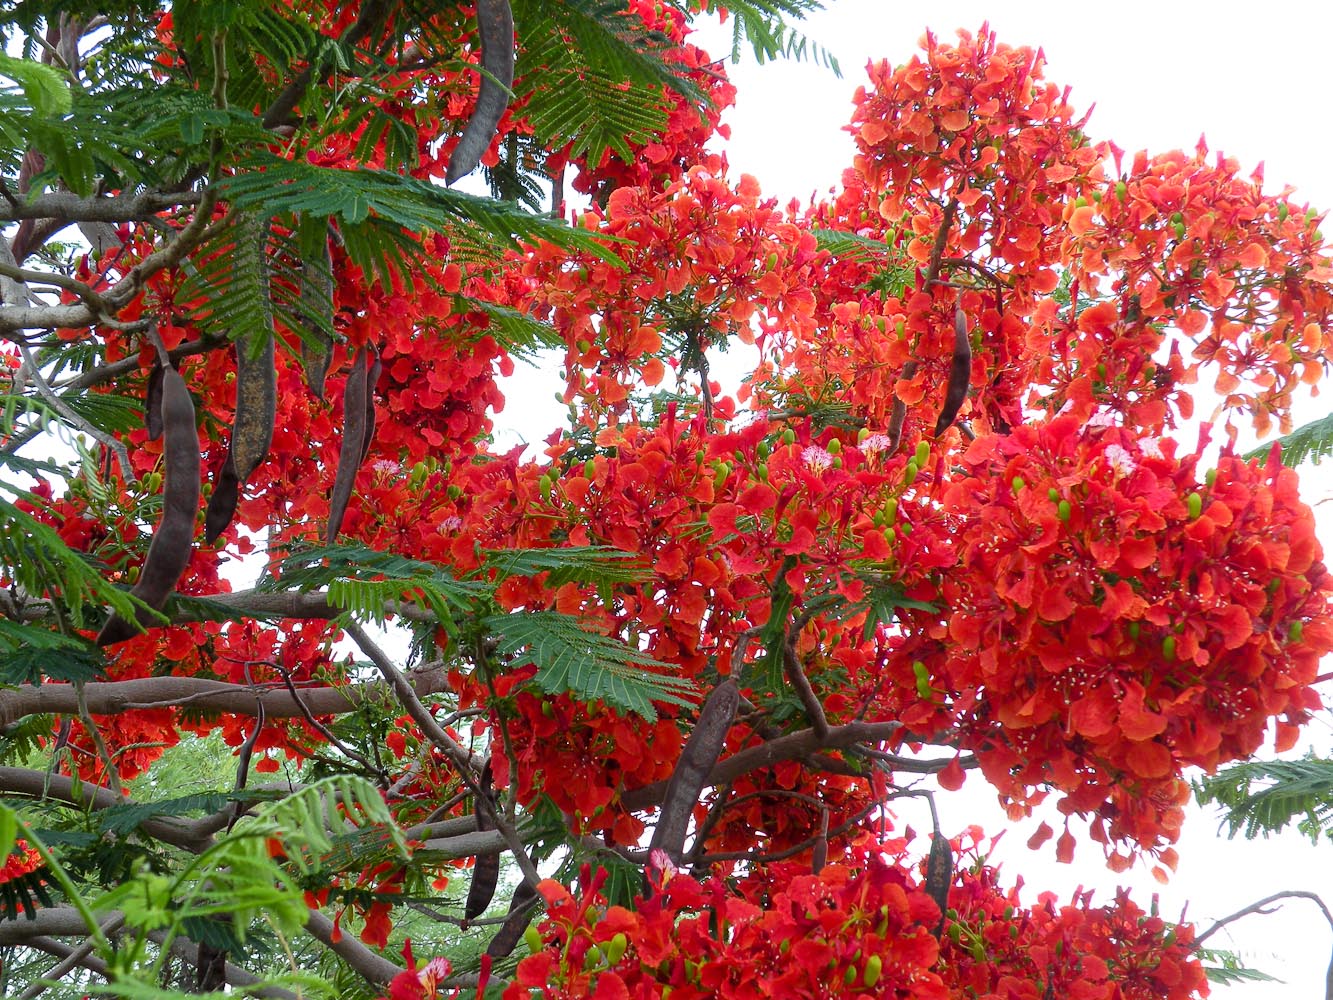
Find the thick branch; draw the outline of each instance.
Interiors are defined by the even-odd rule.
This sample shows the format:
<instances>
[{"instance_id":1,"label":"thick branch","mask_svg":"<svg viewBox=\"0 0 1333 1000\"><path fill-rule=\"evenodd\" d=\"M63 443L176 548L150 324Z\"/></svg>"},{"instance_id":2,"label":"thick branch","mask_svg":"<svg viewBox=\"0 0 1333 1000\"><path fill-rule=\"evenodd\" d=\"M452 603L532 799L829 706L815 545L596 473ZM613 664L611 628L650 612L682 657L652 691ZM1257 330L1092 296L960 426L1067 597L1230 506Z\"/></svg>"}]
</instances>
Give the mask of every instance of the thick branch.
<instances>
[{"instance_id":1,"label":"thick branch","mask_svg":"<svg viewBox=\"0 0 1333 1000\"><path fill-rule=\"evenodd\" d=\"M713 786L732 782L746 773L787 760L801 760L819 751L848 749L859 743L877 743L890 738L902 728L898 722L869 723L853 722L832 728L822 737L812 729L803 730L748 748L720 761L711 772L707 784ZM663 781L626 792L622 799L623 805L632 810L648 809L661 803L668 783Z\"/></svg>"},{"instance_id":2,"label":"thick branch","mask_svg":"<svg viewBox=\"0 0 1333 1000\"><path fill-rule=\"evenodd\" d=\"M145 220L169 209L198 203L202 195L197 190L165 194L157 192L105 197L81 197L70 192L55 192L28 199L17 199L13 202L0 199L0 223L28 219L61 219L68 223L81 222L100 222L115 223Z\"/></svg>"},{"instance_id":3,"label":"thick branch","mask_svg":"<svg viewBox=\"0 0 1333 1000\"><path fill-rule=\"evenodd\" d=\"M355 711L363 705L385 703L391 696L388 684L374 683L298 688L303 708L289 690L283 687L262 688L192 677L163 676L120 681L88 683L84 688L89 712L95 715L114 715L134 710L183 706L247 716L255 716L261 703L268 719L301 717L306 710L315 715L334 715ZM6 725L30 714L75 714L78 709L77 694L70 684L45 684L0 691L0 725ZM446 670L413 671L407 684L420 697L449 690Z\"/></svg>"},{"instance_id":4,"label":"thick branch","mask_svg":"<svg viewBox=\"0 0 1333 1000\"><path fill-rule=\"evenodd\" d=\"M355 971L373 985L385 985L404 969L394 963L373 952L353 937L346 934L337 935L332 921L321 913L312 910L305 929L310 935L318 940L340 957Z\"/></svg>"}]
</instances>

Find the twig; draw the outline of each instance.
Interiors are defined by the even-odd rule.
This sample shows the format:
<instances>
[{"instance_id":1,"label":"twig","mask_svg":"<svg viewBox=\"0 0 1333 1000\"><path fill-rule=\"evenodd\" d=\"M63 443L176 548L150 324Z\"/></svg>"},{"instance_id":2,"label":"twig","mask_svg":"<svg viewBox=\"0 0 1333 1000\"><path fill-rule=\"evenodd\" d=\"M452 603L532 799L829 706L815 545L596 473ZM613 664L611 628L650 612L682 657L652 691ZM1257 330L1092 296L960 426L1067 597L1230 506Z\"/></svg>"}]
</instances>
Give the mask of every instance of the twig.
<instances>
[{"instance_id":1,"label":"twig","mask_svg":"<svg viewBox=\"0 0 1333 1000\"><path fill-rule=\"evenodd\" d=\"M50 387L24 339L16 339L16 344L24 360L24 369L40 396L58 413L81 432L87 434L115 454L124 481L129 485L136 481L126 448L118 439L94 426L70 408L63 398Z\"/></svg>"},{"instance_id":2,"label":"twig","mask_svg":"<svg viewBox=\"0 0 1333 1000\"><path fill-rule=\"evenodd\" d=\"M1266 897L1241 909L1215 922L1208 930L1197 936L1194 941L1195 946L1201 946L1203 942L1223 927L1243 917L1254 914L1272 912L1264 909L1271 904L1287 898L1297 898L1310 900L1316 904L1329 924L1333 929L1333 915L1320 896L1312 892L1300 890L1285 890Z\"/></svg>"},{"instance_id":3,"label":"twig","mask_svg":"<svg viewBox=\"0 0 1333 1000\"><path fill-rule=\"evenodd\" d=\"M829 726L822 706L803 670L795 649L795 635L789 632L783 643L783 659L785 672L803 706L808 720L817 737L821 739L825 738L829 731Z\"/></svg>"},{"instance_id":4,"label":"twig","mask_svg":"<svg viewBox=\"0 0 1333 1000\"><path fill-rule=\"evenodd\" d=\"M360 626L351 620L343 624L344 630L370 659L393 689L399 700L422 731L454 764L463 780L476 795L484 795L480 782L472 769L472 756L442 728L397 667ZM521 840L508 818L497 813L495 817L497 830L502 835L526 881L535 887L542 879L528 856Z\"/></svg>"},{"instance_id":5,"label":"twig","mask_svg":"<svg viewBox=\"0 0 1333 1000\"><path fill-rule=\"evenodd\" d=\"M29 985L15 1000L34 1000L73 969L85 961L95 948L94 938L88 937L41 977ZM109 936L115 934L125 922L124 914L112 914L101 925L102 934Z\"/></svg>"}]
</instances>

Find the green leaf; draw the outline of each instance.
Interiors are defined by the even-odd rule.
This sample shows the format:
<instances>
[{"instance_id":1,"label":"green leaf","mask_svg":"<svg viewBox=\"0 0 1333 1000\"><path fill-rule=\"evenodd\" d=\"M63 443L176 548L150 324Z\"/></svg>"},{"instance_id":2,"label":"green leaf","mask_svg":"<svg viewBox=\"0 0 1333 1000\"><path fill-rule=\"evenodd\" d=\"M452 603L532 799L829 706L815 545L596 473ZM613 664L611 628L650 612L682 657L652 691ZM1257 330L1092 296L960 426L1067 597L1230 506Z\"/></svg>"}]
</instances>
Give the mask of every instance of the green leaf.
<instances>
[{"instance_id":1,"label":"green leaf","mask_svg":"<svg viewBox=\"0 0 1333 1000\"><path fill-rule=\"evenodd\" d=\"M17 58L0 50L0 74L16 81L30 103L35 114L42 117L56 117L70 113L72 102L69 81L53 68L30 60Z\"/></svg>"},{"instance_id":2,"label":"green leaf","mask_svg":"<svg viewBox=\"0 0 1333 1000\"><path fill-rule=\"evenodd\" d=\"M1308 461L1317 465L1323 458L1333 455L1333 412L1323 417L1305 424L1286 435L1275 440L1281 449L1281 460L1284 465L1294 467ZM1245 454L1243 458L1264 460L1268 455L1274 442L1270 442Z\"/></svg>"},{"instance_id":3,"label":"green leaf","mask_svg":"<svg viewBox=\"0 0 1333 1000\"><path fill-rule=\"evenodd\" d=\"M589 629L578 618L555 611L539 612L490 615L482 621L482 628L497 638L499 655L528 659L539 668L533 682L548 694L568 693L585 702L602 701L611 706L655 721L654 701L691 707L696 689L691 681L653 671L667 666L618 639Z\"/></svg>"},{"instance_id":4,"label":"green leaf","mask_svg":"<svg viewBox=\"0 0 1333 1000\"><path fill-rule=\"evenodd\" d=\"M1322 835L1333 839L1333 760L1309 754L1302 759L1283 761L1250 761L1231 766L1194 782L1196 796L1201 804L1217 803L1225 809L1224 823L1231 838L1241 832L1248 839L1277 834L1295 821L1299 831L1317 843Z\"/></svg>"},{"instance_id":5,"label":"green leaf","mask_svg":"<svg viewBox=\"0 0 1333 1000\"><path fill-rule=\"evenodd\" d=\"M501 577L516 576L532 577L544 572L549 574L547 581L549 586L556 587L572 582L606 586L621 583L643 582L651 578L651 573L637 556L612 547L600 546L568 546L559 548L486 550L486 569L496 571Z\"/></svg>"},{"instance_id":6,"label":"green leaf","mask_svg":"<svg viewBox=\"0 0 1333 1000\"><path fill-rule=\"evenodd\" d=\"M101 651L81 641L71 641L68 645L41 648L35 645L26 644L0 654L0 684L17 685L27 684L40 685L44 678L60 682L78 683L96 679L104 674L105 660ZM27 629L28 633L36 633L37 629Z\"/></svg>"}]
</instances>

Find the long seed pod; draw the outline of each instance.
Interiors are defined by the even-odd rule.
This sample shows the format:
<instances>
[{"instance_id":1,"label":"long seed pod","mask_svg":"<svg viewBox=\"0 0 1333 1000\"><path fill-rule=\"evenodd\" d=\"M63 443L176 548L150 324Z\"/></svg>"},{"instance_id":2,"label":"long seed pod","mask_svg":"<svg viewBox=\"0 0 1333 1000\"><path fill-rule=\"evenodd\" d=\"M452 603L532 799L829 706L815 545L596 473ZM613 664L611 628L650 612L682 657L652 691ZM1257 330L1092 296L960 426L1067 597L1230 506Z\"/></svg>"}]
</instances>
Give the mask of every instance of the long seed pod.
<instances>
[{"instance_id":1,"label":"long seed pod","mask_svg":"<svg viewBox=\"0 0 1333 1000\"><path fill-rule=\"evenodd\" d=\"M344 390L343 434L335 480L330 502L330 510L326 533L326 542L332 544L337 539L366 446L365 427L367 413L368 351L363 347L356 354Z\"/></svg>"},{"instance_id":2,"label":"long seed pod","mask_svg":"<svg viewBox=\"0 0 1333 1000\"><path fill-rule=\"evenodd\" d=\"M325 381L331 357L333 313L333 287L332 260L328 236L322 241L322 254L319 259L306 263L301 272L300 301L304 331L301 337L301 355L307 383L314 395L322 401L325 391Z\"/></svg>"},{"instance_id":3,"label":"long seed pod","mask_svg":"<svg viewBox=\"0 0 1333 1000\"><path fill-rule=\"evenodd\" d=\"M537 898L536 888L525 881L520 883L514 891L506 920L487 946L486 954L494 958L504 958L511 954L524 933L536 912L534 904Z\"/></svg>"},{"instance_id":4,"label":"long seed pod","mask_svg":"<svg viewBox=\"0 0 1333 1000\"><path fill-rule=\"evenodd\" d=\"M938 939L943 930L945 916L948 906L948 897L953 878L953 858L951 846L948 840L937 831L933 836L927 863L926 876L923 887L928 895L936 902L941 914L940 923L935 933Z\"/></svg>"},{"instance_id":5,"label":"long seed pod","mask_svg":"<svg viewBox=\"0 0 1333 1000\"><path fill-rule=\"evenodd\" d=\"M359 462L363 464L368 456L376 428L376 418L374 400L374 394L382 369L379 352L368 344L372 359L366 378L365 421L363 433L363 444Z\"/></svg>"},{"instance_id":6,"label":"long seed pod","mask_svg":"<svg viewBox=\"0 0 1333 1000\"><path fill-rule=\"evenodd\" d=\"M499 852L486 852L476 856L471 883L464 911L464 918L470 921L485 912L493 899L498 883L501 857ZM483 770L474 809L475 826L478 832L493 830L497 827L493 801L490 797L492 781L489 761Z\"/></svg>"},{"instance_id":7,"label":"long seed pod","mask_svg":"<svg viewBox=\"0 0 1333 1000\"><path fill-rule=\"evenodd\" d=\"M254 285L243 292L260 296L264 306L261 328L235 341L236 363L236 402L229 453L210 498L205 520L205 541L210 544L226 529L234 515L241 488L255 469L267 457L271 443L276 413L275 335L271 307L266 252L268 225L246 218L239 224L236 251L237 272L232 281Z\"/></svg>"},{"instance_id":8,"label":"long seed pod","mask_svg":"<svg viewBox=\"0 0 1333 1000\"><path fill-rule=\"evenodd\" d=\"M446 182L449 186L476 168L487 148L508 105L514 73L514 23L510 3L506 0L477 0L477 16L480 40L482 73L476 106L452 155L446 173Z\"/></svg>"},{"instance_id":9,"label":"long seed pod","mask_svg":"<svg viewBox=\"0 0 1333 1000\"><path fill-rule=\"evenodd\" d=\"M164 476L161 517L153 536L137 582L129 593L150 607L160 611L190 561L200 494L200 455L193 402L184 380L174 367L163 365L161 412L164 441ZM104 646L130 638L138 632L135 626L114 615L98 634L97 643ZM149 613L141 612L138 623L146 627L156 620Z\"/></svg>"},{"instance_id":10,"label":"long seed pod","mask_svg":"<svg viewBox=\"0 0 1333 1000\"><path fill-rule=\"evenodd\" d=\"M713 690L703 704L697 721L668 783L656 828L649 849L662 849L677 865L682 862L685 837L694 808L723 747L739 704L739 690L734 679L728 677Z\"/></svg>"},{"instance_id":11,"label":"long seed pod","mask_svg":"<svg viewBox=\"0 0 1333 1000\"><path fill-rule=\"evenodd\" d=\"M162 400L164 369L161 360L155 360L149 374L145 391L145 414L146 428L149 440L158 440L163 434Z\"/></svg>"},{"instance_id":12,"label":"long seed pod","mask_svg":"<svg viewBox=\"0 0 1333 1000\"><path fill-rule=\"evenodd\" d=\"M889 443L885 453L891 455L896 452L900 442L906 415L906 405L901 398L895 396L887 429L887 435ZM919 363L915 360L910 360L905 363L902 374L902 380L909 380L915 376Z\"/></svg>"},{"instance_id":13,"label":"long seed pod","mask_svg":"<svg viewBox=\"0 0 1333 1000\"><path fill-rule=\"evenodd\" d=\"M971 370L971 353L966 316L960 304L955 309L955 335L950 373L945 400L934 429L934 436L938 436L952 424L968 394Z\"/></svg>"}]
</instances>

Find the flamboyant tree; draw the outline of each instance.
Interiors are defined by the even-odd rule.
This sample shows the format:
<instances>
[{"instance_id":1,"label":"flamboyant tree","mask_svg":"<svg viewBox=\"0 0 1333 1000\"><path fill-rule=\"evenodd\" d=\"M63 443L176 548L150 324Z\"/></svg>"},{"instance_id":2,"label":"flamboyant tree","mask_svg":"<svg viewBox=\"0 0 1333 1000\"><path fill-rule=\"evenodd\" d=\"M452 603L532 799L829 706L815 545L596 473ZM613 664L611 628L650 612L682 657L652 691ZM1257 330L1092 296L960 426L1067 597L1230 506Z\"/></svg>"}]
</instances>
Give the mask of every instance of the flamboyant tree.
<instances>
[{"instance_id":1,"label":"flamboyant tree","mask_svg":"<svg viewBox=\"0 0 1333 1000\"><path fill-rule=\"evenodd\" d=\"M1333 647L1332 586L1292 469L1234 453L1237 427L1289 431L1291 400L1328 366L1333 287L1318 217L1207 150L1131 156L1084 133L1086 119L1043 74L1040 52L1001 44L986 29L871 68L849 125L858 150L829 201L780 207L707 147L734 92L688 31L712 2L152 3L10 5L0 96L0 334L7 373L0 507L0 940L23 975L134 997L231 987L275 995L641 997L1198 997L1206 988L1193 932L1128 899L1023 897L987 864L981 830L940 830L928 788L958 789L971 769L1019 816L1048 798L1061 816L1031 846L1171 869L1190 768L1212 769L1291 742L1314 708L1318 659ZM490 446L504 375L532 355L554 368L569 418L532 451ZM783 21L812 3L728 4L737 35L766 55L807 46ZM753 352L753 372L737 390L714 381L708 365L730 344ZM1195 430L1191 387L1202 377L1219 398L1214 417ZM479 166L492 198L446 186Z\"/></svg>"}]
</instances>

